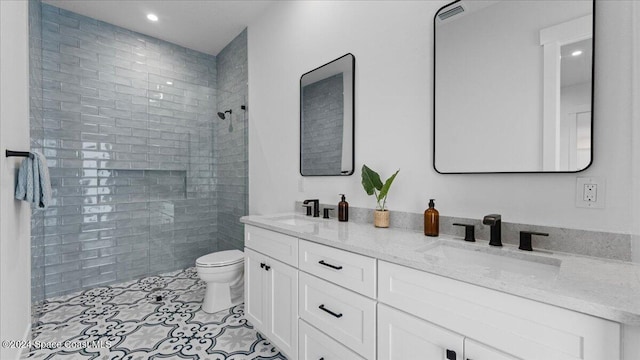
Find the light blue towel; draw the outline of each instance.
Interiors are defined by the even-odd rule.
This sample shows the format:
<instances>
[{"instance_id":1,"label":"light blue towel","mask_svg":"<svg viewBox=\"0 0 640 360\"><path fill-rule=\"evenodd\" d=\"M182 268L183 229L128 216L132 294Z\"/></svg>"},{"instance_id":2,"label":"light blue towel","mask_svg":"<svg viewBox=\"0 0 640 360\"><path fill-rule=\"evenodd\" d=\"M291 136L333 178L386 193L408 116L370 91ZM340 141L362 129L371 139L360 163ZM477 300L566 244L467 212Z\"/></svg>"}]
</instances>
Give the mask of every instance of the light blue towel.
<instances>
[{"instance_id":1,"label":"light blue towel","mask_svg":"<svg viewBox=\"0 0 640 360\"><path fill-rule=\"evenodd\" d=\"M24 159L20 167L18 175L18 181L15 193L15 199L22 200L35 204L40 208L47 208L51 202L51 187L48 167L46 158L39 152L33 150L34 160L29 157Z\"/></svg>"}]
</instances>

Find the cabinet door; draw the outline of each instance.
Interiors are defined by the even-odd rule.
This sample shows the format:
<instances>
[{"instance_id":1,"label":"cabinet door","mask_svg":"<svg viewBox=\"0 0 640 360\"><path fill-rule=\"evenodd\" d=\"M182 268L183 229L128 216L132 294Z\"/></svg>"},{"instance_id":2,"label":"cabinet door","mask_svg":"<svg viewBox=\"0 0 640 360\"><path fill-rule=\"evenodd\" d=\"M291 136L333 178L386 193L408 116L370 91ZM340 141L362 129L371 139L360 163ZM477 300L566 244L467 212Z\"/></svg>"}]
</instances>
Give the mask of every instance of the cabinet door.
<instances>
[{"instance_id":1,"label":"cabinet door","mask_svg":"<svg viewBox=\"0 0 640 360\"><path fill-rule=\"evenodd\" d=\"M368 360L376 360L376 304L373 300L308 274L300 271L299 280L299 313L301 318L318 329L327 334Z\"/></svg>"},{"instance_id":2,"label":"cabinet door","mask_svg":"<svg viewBox=\"0 0 640 360\"><path fill-rule=\"evenodd\" d=\"M267 336L268 329L267 325L269 321L268 316L267 302L268 296L268 284L266 280L266 273L263 265L266 260L265 256L245 247L244 251L245 255L245 315L248 321L259 331Z\"/></svg>"},{"instance_id":3,"label":"cabinet door","mask_svg":"<svg viewBox=\"0 0 640 360\"><path fill-rule=\"evenodd\" d=\"M298 271L294 268L273 259L267 258L266 264L267 271L266 271L269 284L269 315L270 321L267 335L271 341L291 359L297 356L298 332Z\"/></svg>"},{"instance_id":4,"label":"cabinet door","mask_svg":"<svg viewBox=\"0 0 640 360\"><path fill-rule=\"evenodd\" d=\"M299 360L316 360L320 359L331 360L365 360L353 352L343 345L307 323L303 320L299 318Z\"/></svg>"},{"instance_id":5,"label":"cabinet door","mask_svg":"<svg viewBox=\"0 0 640 360\"><path fill-rule=\"evenodd\" d=\"M530 360L587 360L620 359L620 325L610 321L496 291L399 265L378 261L379 282L378 291L378 300L445 328L450 329L519 358Z\"/></svg>"},{"instance_id":6,"label":"cabinet door","mask_svg":"<svg viewBox=\"0 0 640 360\"><path fill-rule=\"evenodd\" d=\"M470 339L465 339L465 360L519 360L519 358L506 354L490 347Z\"/></svg>"},{"instance_id":7,"label":"cabinet door","mask_svg":"<svg viewBox=\"0 0 640 360\"><path fill-rule=\"evenodd\" d=\"M462 360L464 337L458 334L379 303L378 308L378 360Z\"/></svg>"}]
</instances>

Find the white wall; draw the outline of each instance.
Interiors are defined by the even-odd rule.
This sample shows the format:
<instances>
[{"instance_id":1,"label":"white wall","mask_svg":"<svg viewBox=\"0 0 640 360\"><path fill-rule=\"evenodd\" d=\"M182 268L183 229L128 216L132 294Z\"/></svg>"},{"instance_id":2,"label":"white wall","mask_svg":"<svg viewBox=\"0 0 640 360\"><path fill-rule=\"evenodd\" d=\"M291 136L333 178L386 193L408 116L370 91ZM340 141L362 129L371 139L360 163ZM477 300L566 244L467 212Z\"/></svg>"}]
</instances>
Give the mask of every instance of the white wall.
<instances>
[{"instance_id":1,"label":"white wall","mask_svg":"<svg viewBox=\"0 0 640 360\"><path fill-rule=\"evenodd\" d=\"M0 1L0 181L0 340L22 340L27 336L30 328L30 311L31 307L30 290L30 208L27 203L13 200L15 185L16 170L21 159L4 157L5 149L24 151L29 149L30 142L29 138L28 63L28 1ZM1 347L0 359L16 359L20 350Z\"/></svg>"},{"instance_id":2,"label":"white wall","mask_svg":"<svg viewBox=\"0 0 640 360\"><path fill-rule=\"evenodd\" d=\"M433 16L444 1L294 1L277 3L262 17L249 26L249 140L250 214L257 214L290 211L295 200L318 197L322 202L335 203L339 201L338 193L346 193L351 206L374 208L376 200L366 196L360 184L360 168L364 162L387 178L397 168L401 169L389 194L388 205L391 210L422 212L426 207L428 198L434 198L441 215L479 218L490 213L502 213L504 221L628 233L632 229L631 136L631 2L617 1L598 2L596 15L595 138L594 164L582 174L439 175L432 168L432 76ZM349 177L301 177L298 172L299 127L298 80L300 75L347 52L356 56L356 173ZM575 208L575 176L597 176L607 178L606 207L602 209ZM301 182L305 191L298 191Z\"/></svg>"},{"instance_id":3,"label":"white wall","mask_svg":"<svg viewBox=\"0 0 640 360\"><path fill-rule=\"evenodd\" d=\"M632 136L634 140L632 144L632 164L633 174L632 179L633 189L631 201L633 203L632 222L634 225L632 229L632 245L633 261L640 263L640 46L633 46L632 62L633 66L631 76L633 82L631 96L633 102L632 111ZM632 16L632 44L640 44L640 2L634 2Z\"/></svg>"}]
</instances>

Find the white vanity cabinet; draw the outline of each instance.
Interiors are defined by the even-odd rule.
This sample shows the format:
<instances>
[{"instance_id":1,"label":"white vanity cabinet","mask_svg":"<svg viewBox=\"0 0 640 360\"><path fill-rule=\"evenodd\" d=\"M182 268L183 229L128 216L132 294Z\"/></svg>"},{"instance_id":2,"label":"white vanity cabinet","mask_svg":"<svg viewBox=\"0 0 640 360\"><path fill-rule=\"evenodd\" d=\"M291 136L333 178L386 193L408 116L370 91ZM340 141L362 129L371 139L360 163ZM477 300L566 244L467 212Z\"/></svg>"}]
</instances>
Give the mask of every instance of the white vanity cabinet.
<instances>
[{"instance_id":1,"label":"white vanity cabinet","mask_svg":"<svg viewBox=\"0 0 640 360\"><path fill-rule=\"evenodd\" d=\"M519 360L519 359L463 336L380 303L378 307L378 360L438 360L442 359L463 360Z\"/></svg>"},{"instance_id":2,"label":"white vanity cabinet","mask_svg":"<svg viewBox=\"0 0 640 360\"><path fill-rule=\"evenodd\" d=\"M379 283L378 292L378 301L394 307L437 326L459 334L465 338L464 360L503 359L552 360L587 360L620 359L620 325L616 323L507 294L390 263L379 261L378 268ZM406 333L412 333L410 326L406 326ZM420 329L416 326L413 331L419 335Z\"/></svg>"},{"instance_id":3,"label":"white vanity cabinet","mask_svg":"<svg viewBox=\"0 0 640 360\"><path fill-rule=\"evenodd\" d=\"M378 360L438 360L445 359L456 360L462 358L464 346L464 337L458 334L380 303L378 307Z\"/></svg>"},{"instance_id":4,"label":"white vanity cabinet","mask_svg":"<svg viewBox=\"0 0 640 360\"><path fill-rule=\"evenodd\" d=\"M342 344L300 319L299 322L299 360L317 360L321 359L330 360L365 360Z\"/></svg>"},{"instance_id":5,"label":"white vanity cabinet","mask_svg":"<svg viewBox=\"0 0 640 360\"><path fill-rule=\"evenodd\" d=\"M245 313L248 321L292 360L524 360L573 360L636 359L640 346L636 339L640 331L633 326L621 331L621 324L465 282L323 245L265 229L247 225L245 229Z\"/></svg>"},{"instance_id":6,"label":"white vanity cabinet","mask_svg":"<svg viewBox=\"0 0 640 360\"><path fill-rule=\"evenodd\" d=\"M483 344L477 342L471 339L465 339L465 355L464 360L520 360L520 359L509 355L490 347Z\"/></svg>"},{"instance_id":7,"label":"white vanity cabinet","mask_svg":"<svg viewBox=\"0 0 640 360\"><path fill-rule=\"evenodd\" d=\"M285 255L291 251L297 252L297 238L248 226L245 229L245 239L251 241L246 241L245 256L245 316L251 324L271 341L292 360L297 353L298 337L298 270L290 263L297 264L297 258L293 260ZM248 247L256 243L260 243L256 247L265 253L261 253ZM276 259L284 259L287 263ZM275 242L270 247L269 242Z\"/></svg>"},{"instance_id":8,"label":"white vanity cabinet","mask_svg":"<svg viewBox=\"0 0 640 360\"><path fill-rule=\"evenodd\" d=\"M302 323L309 324L320 330L320 334L336 341L365 359L372 360L376 359L376 259L303 240L299 241L299 315ZM308 355L309 347L316 342L321 342L321 338L313 338L313 334L300 334L300 352L299 357L303 359ZM321 358L332 359L336 356L330 356L334 349L324 348L326 354L318 356L315 360Z\"/></svg>"}]
</instances>

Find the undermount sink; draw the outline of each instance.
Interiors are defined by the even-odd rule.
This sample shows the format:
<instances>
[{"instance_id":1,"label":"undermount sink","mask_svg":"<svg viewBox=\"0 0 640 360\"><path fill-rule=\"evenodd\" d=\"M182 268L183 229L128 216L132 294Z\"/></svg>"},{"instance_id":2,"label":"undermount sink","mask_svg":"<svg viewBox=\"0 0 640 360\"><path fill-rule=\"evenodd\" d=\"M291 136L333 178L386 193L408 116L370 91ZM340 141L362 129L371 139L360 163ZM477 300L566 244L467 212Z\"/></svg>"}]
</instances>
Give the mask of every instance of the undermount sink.
<instances>
[{"instance_id":1,"label":"undermount sink","mask_svg":"<svg viewBox=\"0 0 640 360\"><path fill-rule=\"evenodd\" d=\"M319 222L314 221L307 217L300 215L287 215L285 216L281 216L269 218L269 220L277 222L283 224L294 226L304 226L317 224Z\"/></svg>"},{"instance_id":2,"label":"undermount sink","mask_svg":"<svg viewBox=\"0 0 640 360\"><path fill-rule=\"evenodd\" d=\"M437 261L442 261L464 267L470 267L475 268L487 275L495 277L503 277L511 275L533 277L546 280L555 278L559 272L561 264L561 260L554 258L516 251L512 251L500 248L481 247L478 245L457 244L440 241L435 244L418 250L424 253L426 257L430 257Z\"/></svg>"}]
</instances>

